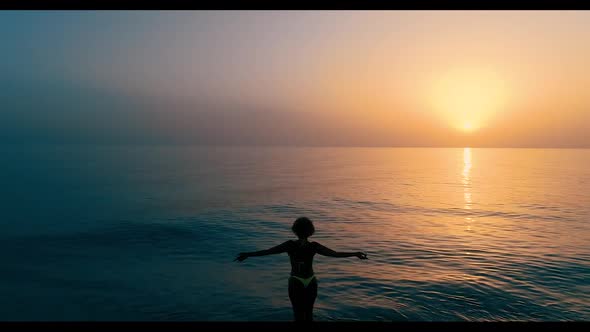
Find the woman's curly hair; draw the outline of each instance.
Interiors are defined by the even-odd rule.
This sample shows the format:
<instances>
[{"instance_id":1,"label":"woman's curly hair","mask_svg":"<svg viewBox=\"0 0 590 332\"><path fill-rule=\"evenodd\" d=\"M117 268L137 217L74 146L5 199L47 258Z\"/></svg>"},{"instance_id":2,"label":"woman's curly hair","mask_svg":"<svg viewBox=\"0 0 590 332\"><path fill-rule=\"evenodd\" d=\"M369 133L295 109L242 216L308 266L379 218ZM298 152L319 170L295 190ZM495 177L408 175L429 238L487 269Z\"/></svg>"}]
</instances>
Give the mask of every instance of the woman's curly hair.
<instances>
[{"instance_id":1,"label":"woman's curly hair","mask_svg":"<svg viewBox=\"0 0 590 332\"><path fill-rule=\"evenodd\" d=\"M301 217L297 219L296 219L294 223L293 222L292 231L300 238L307 238L313 235L315 231L315 228L311 220L306 217Z\"/></svg>"}]
</instances>

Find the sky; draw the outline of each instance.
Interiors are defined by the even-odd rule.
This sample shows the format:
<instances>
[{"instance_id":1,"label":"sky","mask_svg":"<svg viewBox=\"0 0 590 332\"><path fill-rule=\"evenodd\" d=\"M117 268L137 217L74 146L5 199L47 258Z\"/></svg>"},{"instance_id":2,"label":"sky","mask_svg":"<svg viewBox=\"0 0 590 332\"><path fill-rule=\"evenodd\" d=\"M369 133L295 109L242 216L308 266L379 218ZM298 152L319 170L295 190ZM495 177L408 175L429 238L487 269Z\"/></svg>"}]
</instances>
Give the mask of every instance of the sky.
<instances>
[{"instance_id":1,"label":"sky","mask_svg":"<svg viewBox=\"0 0 590 332\"><path fill-rule=\"evenodd\" d=\"M0 141L11 143L265 145L329 146L544 147L590 148L590 11L22 11L4 11L0 13Z\"/></svg>"}]
</instances>

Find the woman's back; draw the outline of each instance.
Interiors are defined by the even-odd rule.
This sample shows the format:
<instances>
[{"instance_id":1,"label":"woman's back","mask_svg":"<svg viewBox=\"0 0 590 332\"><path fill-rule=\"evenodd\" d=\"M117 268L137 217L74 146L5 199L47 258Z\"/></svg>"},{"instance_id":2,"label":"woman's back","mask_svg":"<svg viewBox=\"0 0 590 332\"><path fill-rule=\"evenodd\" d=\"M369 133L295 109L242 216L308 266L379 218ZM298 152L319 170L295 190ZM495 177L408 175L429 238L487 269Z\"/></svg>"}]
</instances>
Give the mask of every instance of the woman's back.
<instances>
[{"instance_id":1,"label":"woman's back","mask_svg":"<svg viewBox=\"0 0 590 332\"><path fill-rule=\"evenodd\" d=\"M289 247L288 252L290 259L292 269L291 270L291 275L303 278L308 278L314 275L313 268L313 258L317 251L317 244L314 242L309 242L305 240L289 240Z\"/></svg>"}]
</instances>

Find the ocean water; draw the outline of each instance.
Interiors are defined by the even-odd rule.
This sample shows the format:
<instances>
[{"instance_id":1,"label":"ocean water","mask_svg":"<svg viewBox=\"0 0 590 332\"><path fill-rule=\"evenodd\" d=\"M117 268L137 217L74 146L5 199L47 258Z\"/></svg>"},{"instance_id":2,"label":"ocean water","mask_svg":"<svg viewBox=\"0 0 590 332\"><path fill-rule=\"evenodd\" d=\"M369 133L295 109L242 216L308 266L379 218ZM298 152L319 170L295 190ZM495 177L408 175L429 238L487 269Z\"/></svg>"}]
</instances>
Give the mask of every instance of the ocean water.
<instances>
[{"instance_id":1,"label":"ocean water","mask_svg":"<svg viewBox=\"0 0 590 332\"><path fill-rule=\"evenodd\" d=\"M309 216L317 227L313 239L337 251L366 251L370 259L316 257L314 267L319 283L315 320L420 321L590 320L590 150L548 149L313 148L247 147L110 147L65 145L61 146L3 146L0 235L0 320L287 321L293 319L287 292L289 265L287 254L250 258L240 264L232 261L238 252L266 249L293 237L289 228L296 217Z\"/></svg>"}]
</instances>

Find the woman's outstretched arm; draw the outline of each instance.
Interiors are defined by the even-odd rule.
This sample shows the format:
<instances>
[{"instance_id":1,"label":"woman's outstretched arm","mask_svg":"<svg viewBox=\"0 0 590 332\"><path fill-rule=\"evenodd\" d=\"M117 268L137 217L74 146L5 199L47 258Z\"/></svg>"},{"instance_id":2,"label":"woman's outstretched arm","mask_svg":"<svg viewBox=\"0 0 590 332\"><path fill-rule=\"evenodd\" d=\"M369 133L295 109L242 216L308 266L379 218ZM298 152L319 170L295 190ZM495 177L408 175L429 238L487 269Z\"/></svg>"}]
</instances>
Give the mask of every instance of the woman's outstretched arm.
<instances>
[{"instance_id":1,"label":"woman's outstretched arm","mask_svg":"<svg viewBox=\"0 0 590 332\"><path fill-rule=\"evenodd\" d=\"M234 260L234 261L238 261L240 262L244 260L249 257L262 256L282 253L287 251L288 249L289 241L285 242L269 249L253 252L240 253Z\"/></svg>"},{"instance_id":2,"label":"woman's outstretched arm","mask_svg":"<svg viewBox=\"0 0 590 332\"><path fill-rule=\"evenodd\" d=\"M360 259L368 259L366 254L362 252L337 252L326 247L316 242L316 252L321 255L325 256L342 258L349 257L357 257Z\"/></svg>"}]
</instances>

